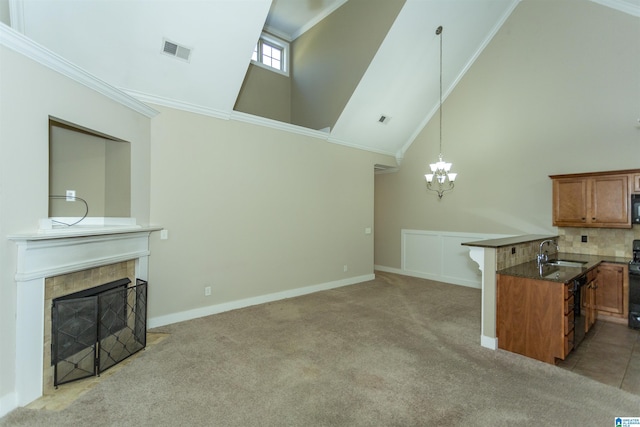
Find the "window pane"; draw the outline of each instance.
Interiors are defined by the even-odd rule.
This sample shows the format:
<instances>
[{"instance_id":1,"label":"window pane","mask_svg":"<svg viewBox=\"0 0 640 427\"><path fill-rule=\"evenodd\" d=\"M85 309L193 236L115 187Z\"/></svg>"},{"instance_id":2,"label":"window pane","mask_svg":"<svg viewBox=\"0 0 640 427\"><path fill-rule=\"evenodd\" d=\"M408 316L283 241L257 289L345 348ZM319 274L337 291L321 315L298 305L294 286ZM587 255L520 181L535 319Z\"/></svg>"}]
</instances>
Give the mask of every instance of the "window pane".
<instances>
[{"instance_id":1,"label":"window pane","mask_svg":"<svg viewBox=\"0 0 640 427\"><path fill-rule=\"evenodd\" d=\"M265 40L266 39L261 38L253 52L252 59L257 62L261 62L265 66L273 68L279 71L284 71L285 48Z\"/></svg>"}]
</instances>

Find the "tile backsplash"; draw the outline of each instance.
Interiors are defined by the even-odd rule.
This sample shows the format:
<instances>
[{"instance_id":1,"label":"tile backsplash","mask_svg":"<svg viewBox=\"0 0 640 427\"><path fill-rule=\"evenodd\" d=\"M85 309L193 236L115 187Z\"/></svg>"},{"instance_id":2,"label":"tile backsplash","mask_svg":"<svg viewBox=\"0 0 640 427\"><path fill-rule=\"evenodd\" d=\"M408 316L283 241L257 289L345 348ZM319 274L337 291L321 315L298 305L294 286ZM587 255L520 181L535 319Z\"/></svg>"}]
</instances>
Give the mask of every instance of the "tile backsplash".
<instances>
[{"instance_id":1,"label":"tile backsplash","mask_svg":"<svg viewBox=\"0 0 640 427\"><path fill-rule=\"evenodd\" d=\"M599 255L625 257L632 257L632 244L633 240L640 240L640 225L634 225L632 229L585 228L563 227L558 228L560 252L567 252L591 255ZM582 242L582 236L586 236L587 242Z\"/></svg>"},{"instance_id":2,"label":"tile backsplash","mask_svg":"<svg viewBox=\"0 0 640 427\"><path fill-rule=\"evenodd\" d=\"M546 239L542 239L529 242L516 244L505 247L498 248L496 254L496 269L500 270L531 261L536 259L540 249L540 244ZM554 244L548 245L546 243L542 250L552 256L556 253L556 248Z\"/></svg>"},{"instance_id":3,"label":"tile backsplash","mask_svg":"<svg viewBox=\"0 0 640 427\"><path fill-rule=\"evenodd\" d=\"M557 240L560 252L573 253L589 255L599 255L632 258L632 240L640 240L640 225L634 225L632 229L579 228L567 227L558 229L558 236ZM535 241L517 244L511 246L498 248L496 254L496 269L499 270L534 260L539 252L539 245L543 240ZM552 256L556 250L553 245L547 246L543 248ZM587 242L582 242L582 236L586 236Z\"/></svg>"}]
</instances>

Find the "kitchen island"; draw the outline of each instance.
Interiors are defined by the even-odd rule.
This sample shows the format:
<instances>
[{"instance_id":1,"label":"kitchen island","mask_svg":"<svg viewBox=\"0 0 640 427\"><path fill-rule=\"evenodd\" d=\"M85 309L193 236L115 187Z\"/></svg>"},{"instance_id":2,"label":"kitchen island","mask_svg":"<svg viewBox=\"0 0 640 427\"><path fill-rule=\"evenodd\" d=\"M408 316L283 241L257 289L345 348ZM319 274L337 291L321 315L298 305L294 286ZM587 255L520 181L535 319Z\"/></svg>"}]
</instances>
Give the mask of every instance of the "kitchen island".
<instances>
[{"instance_id":1,"label":"kitchen island","mask_svg":"<svg viewBox=\"0 0 640 427\"><path fill-rule=\"evenodd\" d=\"M482 273L481 331L480 344L484 347L494 350L498 348L496 333L496 271L500 269L527 261L535 257L534 252L537 253L537 249L540 243L545 240L557 238L557 236L545 235L523 235L461 243L470 249L469 255L473 261L477 263Z\"/></svg>"},{"instance_id":2,"label":"kitchen island","mask_svg":"<svg viewBox=\"0 0 640 427\"><path fill-rule=\"evenodd\" d=\"M470 251L469 255L471 259L477 263L482 273L482 304L480 345L494 350L498 348L498 343L496 331L497 303L496 272L519 277L526 277L535 280L541 280L535 259L539 252L540 244L546 240L553 239L558 239L558 235L524 235L501 238L467 242L461 244L468 247ZM628 308L625 304L624 296L628 293L628 263L632 258L584 255L561 253L560 257L577 260L585 260L589 263L588 268L599 262L603 270L611 268L610 277L615 276L615 282L621 284L612 289L608 289L604 286L595 290L604 304L596 303L599 313L608 315L610 320L622 323L625 319ZM556 277L548 277L550 281L563 283L567 280L571 280L571 271L564 268L556 270L564 272ZM553 272L549 266L547 272Z\"/></svg>"},{"instance_id":3,"label":"kitchen island","mask_svg":"<svg viewBox=\"0 0 640 427\"><path fill-rule=\"evenodd\" d=\"M496 272L497 308L497 332L498 348L517 353L549 363L554 363L565 358L572 350L578 346L595 323L599 310L604 304L598 300L611 300L612 294L617 301L620 312L626 311L623 291L625 282L611 283L605 265L610 265L623 272L626 264L630 262L628 258L559 253L546 262L530 261L500 270Z\"/></svg>"}]
</instances>

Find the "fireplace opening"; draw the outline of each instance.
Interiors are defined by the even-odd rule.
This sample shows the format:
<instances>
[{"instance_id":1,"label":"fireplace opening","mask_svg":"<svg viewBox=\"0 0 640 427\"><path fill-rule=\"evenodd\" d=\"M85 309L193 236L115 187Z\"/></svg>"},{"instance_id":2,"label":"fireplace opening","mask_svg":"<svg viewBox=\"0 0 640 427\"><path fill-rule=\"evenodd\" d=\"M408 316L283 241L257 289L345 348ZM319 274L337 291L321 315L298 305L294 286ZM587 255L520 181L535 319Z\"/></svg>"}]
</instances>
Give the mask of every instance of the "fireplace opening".
<instances>
[{"instance_id":1,"label":"fireplace opening","mask_svg":"<svg viewBox=\"0 0 640 427\"><path fill-rule=\"evenodd\" d=\"M147 303L147 282L138 278L133 286L127 277L95 287L56 298L52 302L51 364L54 368L54 386L97 375L146 347Z\"/></svg>"}]
</instances>

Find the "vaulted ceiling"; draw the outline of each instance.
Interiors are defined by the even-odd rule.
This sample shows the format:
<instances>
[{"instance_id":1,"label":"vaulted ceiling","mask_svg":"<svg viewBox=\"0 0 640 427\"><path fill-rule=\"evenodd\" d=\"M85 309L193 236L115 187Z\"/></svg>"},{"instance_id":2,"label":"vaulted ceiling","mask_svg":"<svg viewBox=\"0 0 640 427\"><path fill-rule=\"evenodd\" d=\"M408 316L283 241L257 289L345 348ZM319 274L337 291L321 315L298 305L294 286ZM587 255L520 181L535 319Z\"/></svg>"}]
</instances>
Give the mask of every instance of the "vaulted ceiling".
<instances>
[{"instance_id":1,"label":"vaulted ceiling","mask_svg":"<svg viewBox=\"0 0 640 427\"><path fill-rule=\"evenodd\" d=\"M111 1L107 0L11 0L11 22L14 29L104 81L142 100L220 117L230 117L248 67L254 46L265 26L293 39L348 0L156 0ZM520 0L407 0L334 127L326 137L328 141L401 157L439 106L439 40L434 31L439 25L443 25L443 88L445 95L452 89L512 11ZM192 49L189 61L180 60L162 53L164 39ZM392 118L385 125L377 121L382 114ZM639 0L615 0L634 7Z\"/></svg>"}]
</instances>

